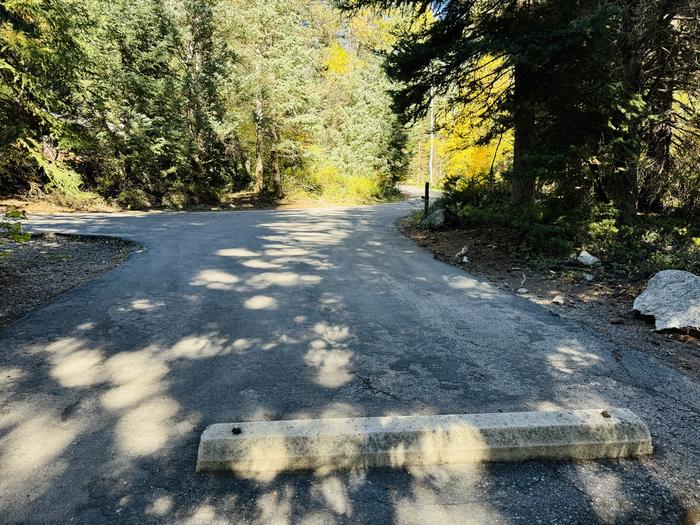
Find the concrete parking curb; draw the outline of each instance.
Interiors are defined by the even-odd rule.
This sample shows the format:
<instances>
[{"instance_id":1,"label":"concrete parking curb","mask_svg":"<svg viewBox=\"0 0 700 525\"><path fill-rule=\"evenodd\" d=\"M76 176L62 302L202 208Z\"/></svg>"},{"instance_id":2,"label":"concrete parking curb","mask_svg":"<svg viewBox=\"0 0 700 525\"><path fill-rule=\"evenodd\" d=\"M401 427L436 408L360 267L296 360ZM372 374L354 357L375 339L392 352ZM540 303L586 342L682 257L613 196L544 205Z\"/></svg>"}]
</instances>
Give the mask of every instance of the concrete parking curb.
<instances>
[{"instance_id":1,"label":"concrete parking curb","mask_svg":"<svg viewBox=\"0 0 700 525\"><path fill-rule=\"evenodd\" d=\"M651 436L646 425L638 416L626 409L589 410L422 416L404 416L243 422L211 425L202 434L199 447L197 471L268 472L314 469L332 470L346 468L397 467L492 461L506 462L536 459L560 459L583 460L634 457L652 454Z\"/></svg>"}]
</instances>

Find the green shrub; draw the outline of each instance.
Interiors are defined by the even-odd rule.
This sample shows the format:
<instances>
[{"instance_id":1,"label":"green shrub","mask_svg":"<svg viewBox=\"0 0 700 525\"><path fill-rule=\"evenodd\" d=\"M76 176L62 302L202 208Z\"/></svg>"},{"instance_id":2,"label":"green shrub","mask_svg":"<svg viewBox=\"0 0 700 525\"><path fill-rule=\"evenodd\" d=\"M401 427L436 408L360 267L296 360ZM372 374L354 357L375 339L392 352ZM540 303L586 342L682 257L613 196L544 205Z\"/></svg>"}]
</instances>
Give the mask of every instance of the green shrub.
<instances>
[{"instance_id":1,"label":"green shrub","mask_svg":"<svg viewBox=\"0 0 700 525\"><path fill-rule=\"evenodd\" d=\"M31 234L25 232L22 227L21 221L28 219L25 212L17 209L12 209L5 212L2 218L0 218L0 245L7 241L20 242L28 242L31 238Z\"/></svg>"},{"instance_id":2,"label":"green shrub","mask_svg":"<svg viewBox=\"0 0 700 525\"><path fill-rule=\"evenodd\" d=\"M162 203L163 207L176 210L180 210L186 208L189 203L189 199L186 193L180 192L172 192L165 195L162 199Z\"/></svg>"},{"instance_id":3,"label":"green shrub","mask_svg":"<svg viewBox=\"0 0 700 525\"><path fill-rule=\"evenodd\" d=\"M56 191L52 191L44 196L44 200L55 205L77 211L93 211L110 209L110 207L104 198L98 193L81 191L73 193L63 193Z\"/></svg>"},{"instance_id":4,"label":"green shrub","mask_svg":"<svg viewBox=\"0 0 700 525\"><path fill-rule=\"evenodd\" d=\"M700 272L700 245L694 240L699 230L699 225L672 219L650 216L641 218L636 224L621 226L613 219L592 220L581 224L579 230L578 243L593 252L602 259L604 264L613 272L643 278L664 269L680 269L696 273Z\"/></svg>"},{"instance_id":5,"label":"green shrub","mask_svg":"<svg viewBox=\"0 0 700 525\"><path fill-rule=\"evenodd\" d=\"M346 194L349 199L354 202L369 202L380 197L381 193L381 189L377 179L367 176L355 176L347 178L346 189Z\"/></svg>"},{"instance_id":6,"label":"green shrub","mask_svg":"<svg viewBox=\"0 0 700 525\"><path fill-rule=\"evenodd\" d=\"M508 186L502 178L492 180L481 178L466 178L462 176L455 175L447 176L442 182L442 186L444 193L444 198L447 203L453 204L459 207L468 204L479 207L502 207L504 202L508 202Z\"/></svg>"},{"instance_id":7,"label":"green shrub","mask_svg":"<svg viewBox=\"0 0 700 525\"><path fill-rule=\"evenodd\" d=\"M386 190L382 188L381 177L368 175L348 175L344 173L336 166L332 164L326 164L321 166L313 167L303 170L288 170L285 174L285 195L294 200L301 200L311 198L321 199L332 202L349 203L365 203L372 202L385 197Z\"/></svg>"},{"instance_id":8,"label":"green shrub","mask_svg":"<svg viewBox=\"0 0 700 525\"><path fill-rule=\"evenodd\" d=\"M116 198L116 203L123 208L133 210L141 210L149 208L151 204L149 197L144 190L133 188L122 191Z\"/></svg>"},{"instance_id":9,"label":"green shrub","mask_svg":"<svg viewBox=\"0 0 700 525\"><path fill-rule=\"evenodd\" d=\"M443 206L454 213L460 224L467 227L486 224L504 227L513 230L521 241L516 250L530 260L568 259L567 255L584 248L601 259L603 272L637 278L645 278L663 269L681 269L700 274L700 221L650 215L637 217L636 223L623 225L618 219L621 215L614 205L594 202L585 196L585 192L574 192L570 195L561 195L555 191L543 191L536 205L527 211L515 210L508 206L507 182L502 179L492 181L461 178L445 180Z\"/></svg>"},{"instance_id":10,"label":"green shrub","mask_svg":"<svg viewBox=\"0 0 700 525\"><path fill-rule=\"evenodd\" d=\"M570 254L575 246L573 240L571 240L570 232L566 229L558 225L542 224L532 222L528 223L520 223L518 230L524 234L526 247L537 254L546 254L552 256L564 256Z\"/></svg>"},{"instance_id":11,"label":"green shrub","mask_svg":"<svg viewBox=\"0 0 700 525\"><path fill-rule=\"evenodd\" d=\"M522 240L521 251L532 255L548 254L559 255L569 254L573 247L571 232L559 225L538 222L537 214L533 211L528 212L516 211L507 207L491 206L479 206L472 204L463 204L461 205L447 205L448 210L452 211L461 225L472 226L487 224L514 229Z\"/></svg>"},{"instance_id":12,"label":"green shrub","mask_svg":"<svg viewBox=\"0 0 700 525\"><path fill-rule=\"evenodd\" d=\"M447 205L446 207L454 212L461 224L468 225L493 224L503 226L510 226L512 223L512 219L504 209L493 207L479 207L472 204L464 204L455 206Z\"/></svg>"},{"instance_id":13,"label":"green shrub","mask_svg":"<svg viewBox=\"0 0 700 525\"><path fill-rule=\"evenodd\" d=\"M588 229L587 233L589 238L592 241L598 244L609 245L616 240L620 232L615 219L605 219L589 223L587 227Z\"/></svg>"}]
</instances>

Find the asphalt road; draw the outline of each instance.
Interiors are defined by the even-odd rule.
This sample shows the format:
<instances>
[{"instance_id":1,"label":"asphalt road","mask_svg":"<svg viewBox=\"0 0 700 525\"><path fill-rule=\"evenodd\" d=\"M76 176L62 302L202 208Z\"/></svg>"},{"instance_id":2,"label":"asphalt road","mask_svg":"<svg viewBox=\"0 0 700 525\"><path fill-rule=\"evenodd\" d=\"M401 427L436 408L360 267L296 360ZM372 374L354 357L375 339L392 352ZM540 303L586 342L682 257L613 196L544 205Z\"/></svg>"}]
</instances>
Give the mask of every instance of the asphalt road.
<instances>
[{"instance_id":1,"label":"asphalt road","mask_svg":"<svg viewBox=\"0 0 700 525\"><path fill-rule=\"evenodd\" d=\"M121 266L72 291L0 332L0 520L4 523L387 523L678 523L687 509L700 504L700 384L649 356L598 337L586 329L440 262L396 232L395 220L420 202L369 207L248 212L45 216L31 220L33 229L119 236L137 241L145 248ZM459 413L602 407L629 407L648 422L657 448L652 459L574 464L549 462L315 474L287 474L268 479L243 479L228 475L194 474L199 433L210 423L240 420L361 415Z\"/></svg>"}]
</instances>

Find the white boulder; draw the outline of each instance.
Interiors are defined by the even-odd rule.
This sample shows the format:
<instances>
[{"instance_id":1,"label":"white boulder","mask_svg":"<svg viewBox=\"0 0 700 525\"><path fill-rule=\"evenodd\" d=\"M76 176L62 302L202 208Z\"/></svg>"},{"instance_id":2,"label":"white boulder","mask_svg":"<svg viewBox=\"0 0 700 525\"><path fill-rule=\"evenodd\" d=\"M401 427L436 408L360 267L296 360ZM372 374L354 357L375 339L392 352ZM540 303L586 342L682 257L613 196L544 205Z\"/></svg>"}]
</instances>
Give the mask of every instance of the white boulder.
<instances>
[{"instance_id":1,"label":"white boulder","mask_svg":"<svg viewBox=\"0 0 700 525\"><path fill-rule=\"evenodd\" d=\"M446 217L445 210L441 208L437 208L428 215L421 221L421 226L429 228L441 228L445 223Z\"/></svg>"},{"instance_id":2,"label":"white boulder","mask_svg":"<svg viewBox=\"0 0 700 525\"><path fill-rule=\"evenodd\" d=\"M599 258L594 256L584 249L577 257L578 262L587 266L593 266L599 262L600 262Z\"/></svg>"},{"instance_id":3,"label":"white boulder","mask_svg":"<svg viewBox=\"0 0 700 525\"><path fill-rule=\"evenodd\" d=\"M658 273L651 278L645 291L635 299L633 309L641 314L655 317L655 327L657 331L672 329L687 329L700 330L700 277L689 272L677 270L665 270Z\"/></svg>"}]
</instances>

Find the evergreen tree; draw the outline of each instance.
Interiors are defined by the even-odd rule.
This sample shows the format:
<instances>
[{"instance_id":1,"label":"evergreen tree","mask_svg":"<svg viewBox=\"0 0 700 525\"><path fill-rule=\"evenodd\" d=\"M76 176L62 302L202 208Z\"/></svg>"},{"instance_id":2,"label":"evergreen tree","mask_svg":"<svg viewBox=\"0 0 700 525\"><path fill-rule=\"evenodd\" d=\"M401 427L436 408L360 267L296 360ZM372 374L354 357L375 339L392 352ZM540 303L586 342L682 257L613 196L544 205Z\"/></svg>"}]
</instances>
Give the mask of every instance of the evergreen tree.
<instances>
[{"instance_id":1,"label":"evergreen tree","mask_svg":"<svg viewBox=\"0 0 700 525\"><path fill-rule=\"evenodd\" d=\"M351 8L373 5L385 8L404 6L413 9L416 26L403 34L394 51L387 56L387 68L390 75L403 84L394 97L396 109L410 119L424 115L434 94L444 96L450 104L471 105L482 102L479 118L493 123L490 135L499 134L508 128L514 128L514 158L511 180L513 205L528 206L534 202L536 180L545 181L579 163L581 154L592 149L594 141L598 140L607 121L605 113L608 107L600 107L603 88L608 81L605 62L611 43L606 8L594 1L450 1L437 4L418 1L383 1L359 0L345 4ZM510 80L509 90L498 89L504 78ZM593 87L590 74L599 68L602 74L593 74L598 83ZM426 12L434 8L434 18L426 17ZM566 125L571 120L580 126Z\"/></svg>"},{"instance_id":2,"label":"evergreen tree","mask_svg":"<svg viewBox=\"0 0 700 525\"><path fill-rule=\"evenodd\" d=\"M38 2L29 0L0 3L0 189L15 189L36 184L38 169L45 166L50 183L58 187L77 188L79 181L69 170L61 169L57 144L68 135L75 123L75 109L71 102L78 89L84 54L76 35L87 25L87 16L81 3L70 0L54 0L50 2Z\"/></svg>"},{"instance_id":3,"label":"evergreen tree","mask_svg":"<svg viewBox=\"0 0 700 525\"><path fill-rule=\"evenodd\" d=\"M220 135L217 129L224 116L223 98L221 91L221 84L229 66L229 57L223 52L222 45L215 40L214 28L215 4L213 0L185 0L182 6L179 23L180 31L178 50L178 58L183 71L182 75L184 104L187 117L189 136L189 146L186 153L190 159L190 191L200 199L209 197L214 198L217 192L234 177L233 163L227 158L225 138Z\"/></svg>"},{"instance_id":4,"label":"evergreen tree","mask_svg":"<svg viewBox=\"0 0 700 525\"><path fill-rule=\"evenodd\" d=\"M302 146L308 135L307 128L312 117L309 112L314 94L313 82L318 60L312 40L313 35L308 20L310 2L297 0L275 0L263 2L231 2L227 10L225 24L230 52L235 52L237 60L232 69L230 81L233 88L229 90L227 109L232 126L239 128L242 139L252 144L254 150L252 174L261 192L275 198L282 195L282 172L284 167L298 163L302 153Z\"/></svg>"}]
</instances>

